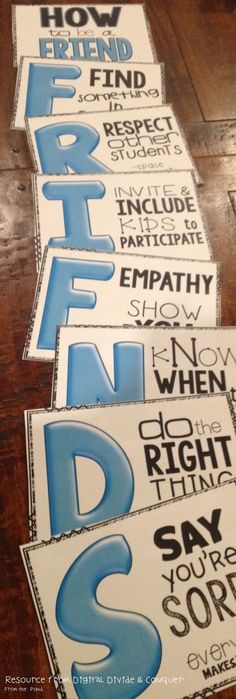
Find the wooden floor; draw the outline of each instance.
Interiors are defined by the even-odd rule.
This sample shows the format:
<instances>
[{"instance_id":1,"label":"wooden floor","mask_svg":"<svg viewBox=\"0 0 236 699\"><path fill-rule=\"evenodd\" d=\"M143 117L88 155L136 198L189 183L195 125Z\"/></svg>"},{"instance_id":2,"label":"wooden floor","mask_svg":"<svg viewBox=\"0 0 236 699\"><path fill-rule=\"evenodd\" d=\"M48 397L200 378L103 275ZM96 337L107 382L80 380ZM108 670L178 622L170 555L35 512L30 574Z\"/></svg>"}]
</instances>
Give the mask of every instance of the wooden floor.
<instances>
[{"instance_id":1,"label":"wooden floor","mask_svg":"<svg viewBox=\"0 0 236 699\"><path fill-rule=\"evenodd\" d=\"M33 235L33 210L31 188L32 167L24 133L8 131L15 81L15 72L12 67L11 28L11 4L9 0L1 0L1 36L2 46L1 69L0 160L0 237L2 270L0 299L1 369L1 465L3 526L2 535L4 571L1 578L3 599L2 628L4 655L1 664L1 675L46 676L50 674L40 630L33 607L18 549L19 544L28 541L27 483L23 415L23 409L46 407L50 404L51 378L51 365L34 362L23 362L21 357L34 294L36 280ZM201 202L208 222L214 255L222 264L222 325L236 325L236 0L147 0L147 8L159 60L164 61L166 66L167 100L172 102L183 125L191 151L205 183L200 189ZM236 699L236 687L218 694L219 698ZM43 696L47 699L55 699L54 687L48 687Z\"/></svg>"}]
</instances>

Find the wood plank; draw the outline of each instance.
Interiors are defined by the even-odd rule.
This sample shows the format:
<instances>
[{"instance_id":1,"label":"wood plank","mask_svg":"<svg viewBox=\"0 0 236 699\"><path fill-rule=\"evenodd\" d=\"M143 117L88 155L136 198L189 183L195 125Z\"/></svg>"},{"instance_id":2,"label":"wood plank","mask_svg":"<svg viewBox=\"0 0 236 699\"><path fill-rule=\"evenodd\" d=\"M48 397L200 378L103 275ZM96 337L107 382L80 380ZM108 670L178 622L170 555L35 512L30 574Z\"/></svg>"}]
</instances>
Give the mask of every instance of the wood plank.
<instances>
[{"instance_id":1,"label":"wood plank","mask_svg":"<svg viewBox=\"0 0 236 699\"><path fill-rule=\"evenodd\" d=\"M184 131L192 154L194 158L199 157L206 157L215 155L220 156L236 154L236 121L219 121L217 122L204 122L188 124L184 124Z\"/></svg>"},{"instance_id":2,"label":"wood plank","mask_svg":"<svg viewBox=\"0 0 236 699\"><path fill-rule=\"evenodd\" d=\"M236 115L236 77L235 56L236 34L235 4L234 0L216 0L212 1L198 0L166 0L166 5L175 31L197 95L205 120L234 119Z\"/></svg>"},{"instance_id":3,"label":"wood plank","mask_svg":"<svg viewBox=\"0 0 236 699\"><path fill-rule=\"evenodd\" d=\"M12 40L11 29L11 3L7 0L1 0L1 38L2 46L1 69L2 80L1 83L1 100L0 123L0 170L11 168L31 167L32 162L29 153L26 136L24 132L14 131L9 130L15 87L16 71L13 67Z\"/></svg>"},{"instance_id":4,"label":"wood plank","mask_svg":"<svg viewBox=\"0 0 236 699\"><path fill-rule=\"evenodd\" d=\"M1 69L3 78L1 85L1 106L0 127L5 129L9 127L11 111L12 111L13 98L15 87L16 70L13 67L12 37L12 33L11 29L12 25L11 18L11 3L7 0L1 0L1 40L2 44L1 61Z\"/></svg>"},{"instance_id":5,"label":"wood plank","mask_svg":"<svg viewBox=\"0 0 236 699\"><path fill-rule=\"evenodd\" d=\"M40 629L32 603L18 546L29 539L26 458L25 454L23 409L49 405L52 367L45 363L23 362L21 357L33 299L36 279L34 259L33 226L33 214L30 173L24 171L0 173L0 184L1 217L0 221L1 245L1 292L0 296L1 338L1 362L0 367L1 385L0 436L2 492L3 496L3 527L1 539L2 564L4 571L4 578L2 586L2 609L6 611L1 614L2 630L2 664L0 696L4 696L4 674L27 677L40 675L47 677L51 675ZM55 689L49 685L44 695L50 699L55 699Z\"/></svg>"},{"instance_id":6,"label":"wood plank","mask_svg":"<svg viewBox=\"0 0 236 699\"><path fill-rule=\"evenodd\" d=\"M146 5L148 15L159 61L164 61L166 70L166 93L167 101L172 103L180 120L184 122L201 121L202 117L201 111L193 89L192 82L185 64L180 47L176 39L175 31L171 25L167 12L165 0L147 0Z\"/></svg>"},{"instance_id":7,"label":"wood plank","mask_svg":"<svg viewBox=\"0 0 236 699\"><path fill-rule=\"evenodd\" d=\"M236 325L236 304L232 301L235 297L236 261L235 249L236 239L236 216L229 195L229 191L233 191L235 184L235 178L234 174L236 166L236 157L228 157L222 158L215 157L211 158L200 158L196 161L200 173L204 180L204 184L199 189L202 206L208 223L211 242L215 259L221 262L222 306L222 314L221 325Z\"/></svg>"},{"instance_id":8,"label":"wood plank","mask_svg":"<svg viewBox=\"0 0 236 699\"><path fill-rule=\"evenodd\" d=\"M1 255L2 267L1 280L5 282L9 275L12 279L17 280L26 272L28 277L30 276L32 289L36 280L34 258L34 252L33 229L34 224L32 191L30 171L10 171L0 173L1 227ZM22 286L25 278L21 278Z\"/></svg>"},{"instance_id":9,"label":"wood plank","mask_svg":"<svg viewBox=\"0 0 236 699\"><path fill-rule=\"evenodd\" d=\"M0 171L2 170L11 169L32 168L32 161L29 150L25 132L21 131L11 131L7 129L0 129L0 151L1 155L0 160Z\"/></svg>"}]
</instances>

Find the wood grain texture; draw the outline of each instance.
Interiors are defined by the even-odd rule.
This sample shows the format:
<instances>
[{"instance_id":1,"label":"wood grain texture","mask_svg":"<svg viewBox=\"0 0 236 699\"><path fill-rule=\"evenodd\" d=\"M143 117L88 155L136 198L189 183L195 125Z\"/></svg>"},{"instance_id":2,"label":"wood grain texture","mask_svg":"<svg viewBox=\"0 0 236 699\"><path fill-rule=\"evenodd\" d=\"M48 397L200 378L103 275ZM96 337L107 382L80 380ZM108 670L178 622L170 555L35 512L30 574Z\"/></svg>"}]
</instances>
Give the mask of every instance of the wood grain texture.
<instances>
[{"instance_id":1,"label":"wood grain texture","mask_svg":"<svg viewBox=\"0 0 236 699\"><path fill-rule=\"evenodd\" d=\"M25 132L21 131L11 131L7 129L0 128L0 171L10 169L19 169L30 168L32 165L32 161L30 156Z\"/></svg>"},{"instance_id":2,"label":"wood grain texture","mask_svg":"<svg viewBox=\"0 0 236 699\"><path fill-rule=\"evenodd\" d=\"M179 0L166 0L166 6L181 48L192 82L195 91L198 97L200 107L205 120L234 119L236 115L236 75L235 54L236 32L236 8L234 0L182 0L181 5Z\"/></svg>"},{"instance_id":3,"label":"wood grain texture","mask_svg":"<svg viewBox=\"0 0 236 699\"><path fill-rule=\"evenodd\" d=\"M178 116L183 122L201 121L202 117L201 111L199 107L197 96L193 88L191 78L182 55L181 47L176 39L176 33L170 21L167 13L165 0L158 0L158 2L152 2L146 3L150 23L157 52L158 60L165 62L166 72L166 93L167 101L172 102Z\"/></svg>"},{"instance_id":4,"label":"wood grain texture","mask_svg":"<svg viewBox=\"0 0 236 699\"><path fill-rule=\"evenodd\" d=\"M231 121L206 122L194 123L189 123L184 125L185 135L194 158L199 157L206 157L215 155L219 156L232 155L236 155L236 121Z\"/></svg>"},{"instance_id":5,"label":"wood grain texture","mask_svg":"<svg viewBox=\"0 0 236 699\"><path fill-rule=\"evenodd\" d=\"M235 293L236 267L236 219L229 193L233 188L235 181L234 175L236 159L233 157L210 157L208 158L196 159L200 174L204 180L204 184L200 188L200 197L208 225L214 258L220 261L221 269L221 306L222 310L221 325L236 325L236 304L234 303Z\"/></svg>"},{"instance_id":6,"label":"wood grain texture","mask_svg":"<svg viewBox=\"0 0 236 699\"><path fill-rule=\"evenodd\" d=\"M1 578L2 632L1 683L0 697L4 696L4 674L47 677L51 674L40 629L32 602L19 552L19 545L29 539L27 493L27 481L23 413L25 409L47 407L50 403L52 366L47 363L29 361L24 363L21 358L33 300L36 280L33 233L34 217L31 187L31 161L24 132L9 131L9 126L16 73L12 66L11 31L11 0L1 0L2 58L2 104L0 118L0 214L1 285L0 302L1 335L0 374L1 379L0 442L2 490L2 523L1 546L4 573ZM200 189L201 202L208 223L214 255L221 263L222 303L222 324L236 324L236 120L235 42L236 3L230 0L148 0L147 9L159 59L166 62L167 98L174 104L204 182ZM220 699L236 699L236 687L217 694ZM43 693L44 699L55 699L56 693L52 685L47 683ZM38 4L33 0L25 4Z\"/></svg>"},{"instance_id":7,"label":"wood grain texture","mask_svg":"<svg viewBox=\"0 0 236 699\"><path fill-rule=\"evenodd\" d=\"M1 685L0 696L4 696L4 674L29 677L37 675L48 677L49 668L40 630L32 604L18 546L29 539L26 459L25 455L23 410L28 408L42 406L47 407L50 403L50 394L52 367L47 364L39 364L35 362L23 362L21 358L33 299L36 279L33 234L33 213L31 189L31 175L29 171L9 171L0 173L0 195L1 271L0 314L1 322L1 361L0 365L1 387L1 409L0 432L1 458L2 504L1 510L2 516L1 554L3 575L1 589L1 606L4 611L1 615L2 656L1 663ZM55 692L52 687L44 697L55 699Z\"/></svg>"}]
</instances>

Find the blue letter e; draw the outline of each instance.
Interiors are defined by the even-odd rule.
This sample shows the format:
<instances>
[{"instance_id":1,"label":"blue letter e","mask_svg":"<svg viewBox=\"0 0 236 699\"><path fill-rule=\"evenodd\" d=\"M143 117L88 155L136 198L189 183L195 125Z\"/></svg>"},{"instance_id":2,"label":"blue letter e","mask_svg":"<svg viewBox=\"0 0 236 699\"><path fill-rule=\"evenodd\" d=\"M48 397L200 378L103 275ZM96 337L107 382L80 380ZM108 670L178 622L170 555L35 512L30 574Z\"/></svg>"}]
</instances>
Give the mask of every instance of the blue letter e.
<instances>
[{"instance_id":1,"label":"blue letter e","mask_svg":"<svg viewBox=\"0 0 236 699\"><path fill-rule=\"evenodd\" d=\"M67 320L70 308L85 309L93 309L96 304L96 292L79 290L73 288L73 283L75 278L80 279L107 281L114 275L114 263L74 259L60 258L55 256L52 260L52 264L44 306L38 340L37 347L41 349L55 349L56 331L57 326L67 324Z\"/></svg>"},{"instance_id":2,"label":"blue letter e","mask_svg":"<svg viewBox=\"0 0 236 699\"><path fill-rule=\"evenodd\" d=\"M55 84L55 79L66 80L75 80L79 78L81 73L81 69L75 66L70 67L66 66L58 66L46 64L45 65L34 63L29 64L29 72L27 98L25 116L49 116L52 112L54 98L72 98L75 93L75 88L71 86L66 86Z\"/></svg>"}]
</instances>

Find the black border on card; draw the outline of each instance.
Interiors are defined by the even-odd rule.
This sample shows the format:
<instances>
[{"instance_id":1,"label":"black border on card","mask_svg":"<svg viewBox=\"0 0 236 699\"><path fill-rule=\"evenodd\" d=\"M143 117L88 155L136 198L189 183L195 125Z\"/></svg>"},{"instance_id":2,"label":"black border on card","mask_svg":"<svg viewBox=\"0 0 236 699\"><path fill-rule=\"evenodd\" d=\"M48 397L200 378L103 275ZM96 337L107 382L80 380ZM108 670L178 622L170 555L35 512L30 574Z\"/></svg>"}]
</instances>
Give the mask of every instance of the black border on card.
<instances>
[{"instance_id":1,"label":"black border on card","mask_svg":"<svg viewBox=\"0 0 236 699\"><path fill-rule=\"evenodd\" d=\"M123 174L133 176L139 175L145 178L149 176L159 176L172 173L175 174L182 173L189 174L192 180L192 185L196 200L200 216L202 220L202 229L204 233L206 243L210 256L209 261L214 261L213 257L213 253L209 236L208 226L203 208L199 198L193 170L163 170L162 172L158 171L139 173L140 172L128 173L100 173L98 176L93 174L92 177L106 178L113 177L123 177ZM32 176L32 188L34 200L34 211L35 221L34 232L35 244L36 266L37 273L39 270L42 257L42 246L40 222L40 216L39 212L40 208L39 203L39 191L38 182L40 178L53 177L55 181L59 178L71 177L79 179L82 176L75 173L71 173L67 175L47 175L39 173L34 173ZM89 174L84 177L88 177L88 181L91 176ZM127 251L123 251L123 254L128 254ZM199 257L199 261L203 261Z\"/></svg>"},{"instance_id":2,"label":"black border on card","mask_svg":"<svg viewBox=\"0 0 236 699\"><path fill-rule=\"evenodd\" d=\"M156 109L157 110L166 108L170 108L175 119L181 137L191 164L189 169L193 171L196 183L199 185L203 183L203 180L200 175L196 166L188 145L184 130L179 120L175 109L172 103L168 102L158 106L137 107L133 107L126 110L124 109L120 111L127 112ZM31 155L35 169L38 174L56 174L54 173L40 173L37 161L36 152L30 127L30 124L36 119L56 119L61 115L56 115L49 117L25 117L25 126L26 134ZM106 114L109 112L102 110L94 112L83 112L83 116L91 115L94 116L96 126L96 116L99 114ZM122 171L111 170L110 172L116 174L122 174ZM63 114L62 117L73 117L73 114ZM173 170L165 168L165 171L173 172ZM135 170L131 172L139 172L142 174L141 170ZM156 171L160 172L164 172L164 168ZM109 114L115 115L115 112L110 112ZM153 171L155 171L153 167Z\"/></svg>"},{"instance_id":3,"label":"black border on card","mask_svg":"<svg viewBox=\"0 0 236 699\"><path fill-rule=\"evenodd\" d=\"M122 521L135 516L145 515L145 513L170 505L174 506L177 503L188 498L198 497L196 496L204 497L209 490L179 497L174 500L169 500L164 503L159 504L129 513L120 517L112 518L103 522L66 533L63 533L46 541L30 544L20 546L20 550L27 575L31 593L39 620L43 635L44 641L51 666L54 672L54 677L61 677L60 670L49 628L44 612L44 610L31 563L30 556L31 551L38 550L47 546L56 544L77 536L85 535L91 531L106 527L115 522ZM227 680L199 690L190 695L182 697L178 699L195 699L200 696L204 697L208 694L220 689L231 685L236 682L236 675L233 676ZM236 481L235 479L230 482L226 482L209 489L212 490L236 486ZM65 689L64 684L60 682L60 686L56 690L63 699L67 699L67 695Z\"/></svg>"},{"instance_id":4,"label":"black border on card","mask_svg":"<svg viewBox=\"0 0 236 699\"><path fill-rule=\"evenodd\" d=\"M185 332L207 331L233 331L236 333L236 326L200 326L186 327L182 326L176 327L161 327L163 326L156 327L144 326L140 327L126 324L122 326L104 325L87 325L81 324L72 326L68 325L57 326L56 339L55 359L54 360L52 381L51 400L51 407L56 408L55 402L57 395L58 369L60 346L60 335L61 329L75 327L85 329L92 329L106 330L128 331L133 330L141 332L143 331L148 332L155 331L155 333L163 332L165 333L172 332L176 333ZM235 341L236 339L236 334L235 335ZM96 341L95 337L94 341Z\"/></svg>"},{"instance_id":5,"label":"black border on card","mask_svg":"<svg viewBox=\"0 0 236 699\"><path fill-rule=\"evenodd\" d=\"M38 188L37 185L37 177L39 176L34 173L31 176L31 183L33 199L34 228L34 238L35 260L36 270L37 274L39 273L42 260L42 249L40 232L39 223L40 218L39 211ZM40 177L45 177L41 174Z\"/></svg>"},{"instance_id":6,"label":"black border on card","mask_svg":"<svg viewBox=\"0 0 236 699\"><path fill-rule=\"evenodd\" d=\"M18 54L17 45L17 29L16 10L16 4L12 5L12 35L13 55L13 67L17 67L18 63L17 62L17 52Z\"/></svg>"},{"instance_id":7,"label":"black border on card","mask_svg":"<svg viewBox=\"0 0 236 699\"><path fill-rule=\"evenodd\" d=\"M35 63L40 60L39 64L42 65L47 62L52 63L59 61L67 67L69 63L83 66L85 64L93 65L93 61L86 61L82 62L78 60L70 59L67 61L64 59L58 59L50 57L43 59L39 57L29 56L21 56L17 73L13 103L13 107L10 122L10 129L12 130L25 131L25 124L22 128L15 124L19 98L21 89L22 78L24 63L25 59ZM164 106L166 99L165 65L164 62L159 62L155 61L151 62L139 61L127 61L125 66L134 66L138 65L147 67L152 66L157 66L160 70L160 92L158 96L161 100L161 105L149 105L152 106ZM93 110L89 109L81 109L76 112L68 113L70 116L74 115L75 117L81 114L92 113L96 114L99 110ZM52 116L56 116L60 117L64 116L65 112L58 112L47 115L40 115L41 117L46 118ZM114 110L107 109L106 112L112 113ZM144 108L137 105L131 108ZM26 88L25 102L26 104L27 90ZM116 62L112 62L112 65L119 63L118 61ZM24 123L26 118L24 114ZM125 108L122 107L120 111L121 111Z\"/></svg>"},{"instance_id":8,"label":"black border on card","mask_svg":"<svg viewBox=\"0 0 236 699\"><path fill-rule=\"evenodd\" d=\"M34 452L32 419L34 415L50 415L54 414L58 416L62 413L70 414L71 412L79 417L80 409L88 411L116 408L121 409L128 406L141 408L142 405L153 405L157 407L161 404L166 403L180 402L203 399L212 399L222 397L229 410L229 415L231 418L233 431L236 439L236 415L234 411L232 400L228 392L220 392L220 393L197 395L169 397L140 401L135 401L99 405L83 405L59 408L34 409L25 411L25 432L27 461L28 481L29 523L30 541L37 541L38 536L37 523L37 507L35 481ZM231 480L226 481L229 483L236 480L236 473ZM212 490L215 486L210 486L205 490ZM197 494L206 491L196 491ZM156 504L164 504L165 500L161 502ZM180 499L178 496L172 500ZM167 502L173 502L170 498ZM181 496L184 498L188 496Z\"/></svg>"},{"instance_id":9,"label":"black border on card","mask_svg":"<svg viewBox=\"0 0 236 699\"><path fill-rule=\"evenodd\" d=\"M55 358L55 351L53 357L41 357L29 355L29 350L31 342L31 338L33 330L38 307L39 298L44 278L44 272L47 260L48 252L52 250L56 255L57 251L61 251L61 254L66 251L73 251L98 255L125 256L123 252L104 251L100 250L98 251L88 250L77 248L65 248L45 246L44 253L41 265L40 272L38 276L32 310L31 316L26 336L25 344L22 357L25 360L49 361L53 362ZM163 260L182 262L186 263L195 262L200 265L210 264L215 266L216 274L216 302L215 306L216 316L216 322L219 326L221 313L220 298L221 283L220 278L220 264L218 261L204 260L187 260L184 258L174 258L146 255L138 255L131 253L126 253L126 255L140 260L148 258L155 260L165 261Z\"/></svg>"},{"instance_id":10,"label":"black border on card","mask_svg":"<svg viewBox=\"0 0 236 699\"><path fill-rule=\"evenodd\" d=\"M23 65L24 57L20 57L20 60L19 65L17 71L17 75L15 85L15 89L13 99L13 106L11 115L10 120L10 130L24 130L17 127L15 125L15 120L18 103L20 90L21 80L22 79Z\"/></svg>"},{"instance_id":11,"label":"black border on card","mask_svg":"<svg viewBox=\"0 0 236 699\"><path fill-rule=\"evenodd\" d=\"M148 37L151 48L153 54L154 62L159 62L157 54L156 48L151 29L151 25L145 3L139 3L141 4L143 9L143 13L147 29Z\"/></svg>"},{"instance_id":12,"label":"black border on card","mask_svg":"<svg viewBox=\"0 0 236 699\"><path fill-rule=\"evenodd\" d=\"M155 45L151 29L150 21L148 15L145 3L136 3L131 7L141 6L143 11L143 16L147 31L147 35L153 56L153 62L159 62L158 59ZM12 7L12 31L13 53L13 66L17 67L20 61L21 55L19 57L18 54L17 27L16 10L17 5L13 4ZM35 7L35 5L27 5L24 3L20 3L25 7ZM89 3L85 5L94 7L97 3ZM63 7L67 5L66 4L60 2L56 4ZM39 3L36 7L41 7L45 6ZM122 7L124 5L122 3L118 3L118 6ZM113 2L109 4L113 7ZM39 57L38 55L34 57Z\"/></svg>"}]
</instances>

